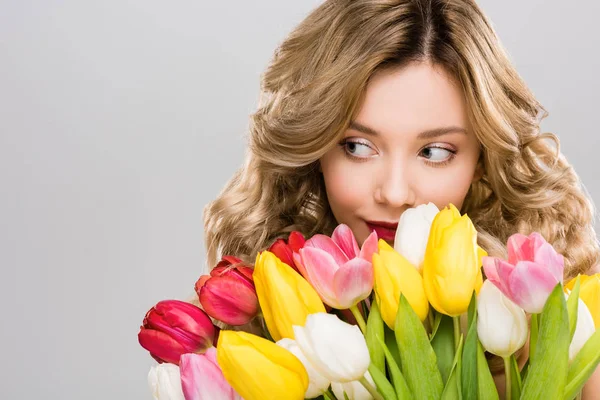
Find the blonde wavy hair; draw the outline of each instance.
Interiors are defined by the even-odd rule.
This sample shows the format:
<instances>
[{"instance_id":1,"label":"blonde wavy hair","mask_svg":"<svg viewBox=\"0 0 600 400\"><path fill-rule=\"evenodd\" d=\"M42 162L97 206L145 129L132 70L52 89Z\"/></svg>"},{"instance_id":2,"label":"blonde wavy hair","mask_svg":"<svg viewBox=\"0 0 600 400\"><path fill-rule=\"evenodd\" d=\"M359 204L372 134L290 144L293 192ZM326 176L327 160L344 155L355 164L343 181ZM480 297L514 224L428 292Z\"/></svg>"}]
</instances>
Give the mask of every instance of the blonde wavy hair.
<instances>
[{"instance_id":1,"label":"blonde wavy hair","mask_svg":"<svg viewBox=\"0 0 600 400\"><path fill-rule=\"evenodd\" d=\"M330 234L337 223L328 204L323 179L318 168L319 159L339 141L357 113L370 77L384 68L401 68L411 62L428 62L442 67L454 77L464 92L471 125L482 147L480 162L485 172L482 178L471 186L461 211L468 214L478 230L480 244L491 255L504 256L506 239L513 233L540 232L565 258L565 279L590 271L599 261L599 247L593 227L594 207L575 172L560 152L558 139L553 133L540 133L540 121L548 115L512 66L491 24L473 0L328 0L310 13L280 45L262 78L260 103L250 122L248 151L245 163L227 184L217 199L206 206L204 217L208 268L214 267L221 255L236 255L249 263L276 239L295 229L308 236L318 233Z\"/></svg>"}]
</instances>

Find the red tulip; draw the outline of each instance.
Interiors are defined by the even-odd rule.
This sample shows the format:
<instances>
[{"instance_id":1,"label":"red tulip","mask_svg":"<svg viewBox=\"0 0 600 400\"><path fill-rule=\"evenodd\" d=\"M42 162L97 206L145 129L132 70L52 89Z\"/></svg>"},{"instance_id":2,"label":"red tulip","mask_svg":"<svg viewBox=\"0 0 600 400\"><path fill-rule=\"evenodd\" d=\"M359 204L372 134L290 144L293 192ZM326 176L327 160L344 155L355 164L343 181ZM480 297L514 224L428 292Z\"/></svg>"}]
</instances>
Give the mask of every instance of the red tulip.
<instances>
[{"instance_id":1,"label":"red tulip","mask_svg":"<svg viewBox=\"0 0 600 400\"><path fill-rule=\"evenodd\" d=\"M268 250L274 254L283 262L297 271L298 270L294 262L293 255L294 253L298 253L300 249L304 247L306 241L303 235L298 231L292 231L289 236L287 241L283 239L278 239L272 244Z\"/></svg>"},{"instance_id":2,"label":"red tulip","mask_svg":"<svg viewBox=\"0 0 600 400\"><path fill-rule=\"evenodd\" d=\"M207 275L200 277L196 283L195 288L203 308L209 316L230 325L236 326L243 325L251 321L258 312L258 301L252 277L253 269L246 265L238 258L231 256L224 256L214 269Z\"/></svg>"},{"instance_id":3,"label":"red tulip","mask_svg":"<svg viewBox=\"0 0 600 400\"><path fill-rule=\"evenodd\" d=\"M216 342L218 330L207 315L199 308L192 304L177 300L166 300L158 303L148 311L143 321L138 337L140 345L150 352L151 356L156 359L159 363L166 362L179 365L180 355L187 353L203 353Z\"/></svg>"}]
</instances>

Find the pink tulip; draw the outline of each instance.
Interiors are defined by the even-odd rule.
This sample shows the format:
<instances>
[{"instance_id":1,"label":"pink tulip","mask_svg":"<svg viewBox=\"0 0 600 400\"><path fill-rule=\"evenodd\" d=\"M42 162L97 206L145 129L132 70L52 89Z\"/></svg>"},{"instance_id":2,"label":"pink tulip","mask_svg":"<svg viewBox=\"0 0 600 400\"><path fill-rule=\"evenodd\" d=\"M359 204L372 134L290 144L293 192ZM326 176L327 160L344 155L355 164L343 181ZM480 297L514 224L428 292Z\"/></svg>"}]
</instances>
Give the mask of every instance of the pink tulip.
<instances>
[{"instance_id":1,"label":"pink tulip","mask_svg":"<svg viewBox=\"0 0 600 400\"><path fill-rule=\"evenodd\" d=\"M377 235L373 231L367 238L360 249L352 232L346 224L340 224L334 231L331 238L325 235L317 234L307 241L304 246L299 252L294 254L294 261L300 272L311 284L319 294L324 303L334 308L345 309L352 307L365 298L372 292L374 276L373 278L372 256L377 250Z\"/></svg>"},{"instance_id":2,"label":"pink tulip","mask_svg":"<svg viewBox=\"0 0 600 400\"><path fill-rule=\"evenodd\" d=\"M305 240L303 235L298 231L292 231L289 236L287 242L283 239L278 239L272 244L268 250L273 253L284 263L298 271L298 270L294 262L293 255L294 253L298 253L301 248L304 247L306 241Z\"/></svg>"},{"instance_id":3,"label":"pink tulip","mask_svg":"<svg viewBox=\"0 0 600 400\"><path fill-rule=\"evenodd\" d=\"M251 321L258 312L258 301L252 277L253 269L246 265L238 258L231 256L224 256L217 266L211 270L210 275L201 276L196 283L195 288L203 308L209 316L230 325L236 326L243 325Z\"/></svg>"},{"instance_id":4,"label":"pink tulip","mask_svg":"<svg viewBox=\"0 0 600 400\"><path fill-rule=\"evenodd\" d=\"M550 244L538 233L534 232L527 237L521 234L515 234L510 237L507 244L508 252L508 261L493 257L483 257L483 266L486 276L502 293L529 313L541 313L548 297L556 285L563 282L564 261L562 255L558 254Z\"/></svg>"},{"instance_id":5,"label":"pink tulip","mask_svg":"<svg viewBox=\"0 0 600 400\"><path fill-rule=\"evenodd\" d=\"M216 360L216 349L212 346L203 354L196 354L188 353L181 356L180 363L181 383L185 400L241 400L241 396L234 390L226 380Z\"/></svg>"},{"instance_id":6,"label":"pink tulip","mask_svg":"<svg viewBox=\"0 0 600 400\"><path fill-rule=\"evenodd\" d=\"M158 303L147 312L138 336L139 344L150 352L151 356L160 363L166 362L179 365L180 356L185 353L202 353L216 342L218 330L207 315L199 308L192 304L176 300L166 300Z\"/></svg>"}]
</instances>

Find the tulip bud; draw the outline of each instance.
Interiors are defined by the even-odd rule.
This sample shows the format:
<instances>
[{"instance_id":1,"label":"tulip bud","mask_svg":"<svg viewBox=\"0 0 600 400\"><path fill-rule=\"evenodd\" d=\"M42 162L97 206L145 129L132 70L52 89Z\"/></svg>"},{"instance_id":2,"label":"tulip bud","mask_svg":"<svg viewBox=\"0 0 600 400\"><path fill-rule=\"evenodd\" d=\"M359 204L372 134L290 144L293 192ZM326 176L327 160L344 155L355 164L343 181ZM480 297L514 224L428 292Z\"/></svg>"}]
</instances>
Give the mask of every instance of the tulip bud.
<instances>
[{"instance_id":1,"label":"tulip bud","mask_svg":"<svg viewBox=\"0 0 600 400\"><path fill-rule=\"evenodd\" d=\"M401 294L403 294L421 321L425 320L429 311L429 304L424 290L423 279L413 265L383 240L381 238L378 243L379 249L379 253L373 254L373 263L375 279L375 284L374 289L377 303L381 312L382 318L390 329L395 329L395 322Z\"/></svg>"},{"instance_id":2,"label":"tulip bud","mask_svg":"<svg viewBox=\"0 0 600 400\"><path fill-rule=\"evenodd\" d=\"M204 275L196 282L195 289L205 312L211 317L230 325L237 326L246 324L252 320L258 312L258 302L252 276L253 272L252 268L242 264L242 259L225 255L215 268L211 270L210 275Z\"/></svg>"},{"instance_id":3,"label":"tulip bud","mask_svg":"<svg viewBox=\"0 0 600 400\"><path fill-rule=\"evenodd\" d=\"M181 384L186 400L242 400L240 396L235 391L226 380L216 360L216 347L211 347L203 354L198 354L188 353L181 356L180 362Z\"/></svg>"},{"instance_id":4,"label":"tulip bud","mask_svg":"<svg viewBox=\"0 0 600 400\"><path fill-rule=\"evenodd\" d=\"M217 347L217 361L222 370L224 376L234 389L246 400L282 399L297 400L303 399L309 383L307 372L299 359L287 350L266 339L242 331L221 331Z\"/></svg>"},{"instance_id":5,"label":"tulip bud","mask_svg":"<svg viewBox=\"0 0 600 400\"><path fill-rule=\"evenodd\" d=\"M438 213L432 224L423 265L423 277L425 292L432 306L440 313L454 317L467 312L474 290L477 294L482 284L481 257L488 254L477 245L477 232L470 219L466 214L462 216L455 206L451 204Z\"/></svg>"},{"instance_id":6,"label":"tulip bud","mask_svg":"<svg viewBox=\"0 0 600 400\"><path fill-rule=\"evenodd\" d=\"M584 275L580 275L580 288L579 297L586 305L594 320L595 327L596 329L600 328L600 272L590 276ZM575 284L576 278L571 281L564 287L569 290L572 290Z\"/></svg>"},{"instance_id":7,"label":"tulip bud","mask_svg":"<svg viewBox=\"0 0 600 400\"><path fill-rule=\"evenodd\" d=\"M176 300L166 300L158 303L147 312L138 336L139 343L159 362L166 362L179 365L180 356L185 353L202 353L208 348L212 346L218 331L208 316L199 308L189 303Z\"/></svg>"},{"instance_id":8,"label":"tulip bud","mask_svg":"<svg viewBox=\"0 0 600 400\"><path fill-rule=\"evenodd\" d=\"M294 339L293 325L304 325L307 316L312 313L325 311L323 304L313 287L299 274L281 261L272 253L266 251L258 254L253 275L258 298L268 330L275 342L285 337Z\"/></svg>"},{"instance_id":9,"label":"tulip bud","mask_svg":"<svg viewBox=\"0 0 600 400\"><path fill-rule=\"evenodd\" d=\"M375 232L371 233L360 250L352 232L347 225L341 224L335 229L331 238L325 235L317 234L307 241L302 249L294 256L299 270L315 289L324 303L334 308L341 309L348 309L369 296L373 288L373 269L371 261L373 253L377 250L377 236Z\"/></svg>"},{"instance_id":10,"label":"tulip bud","mask_svg":"<svg viewBox=\"0 0 600 400\"><path fill-rule=\"evenodd\" d=\"M367 390L359 381L354 381L345 383L331 382L332 390L337 399L345 399L344 395L346 395L349 400L372 400L373 398L371 394ZM368 370L365 375L366 380L374 387L376 386Z\"/></svg>"},{"instance_id":11,"label":"tulip bud","mask_svg":"<svg viewBox=\"0 0 600 400\"><path fill-rule=\"evenodd\" d=\"M587 341L595 332L595 328L594 321L590 312L585 303L580 297L578 300L577 315L577 319L575 331L569 347L569 362L573 361L576 356L583 347ZM569 295L565 294L566 299Z\"/></svg>"},{"instance_id":12,"label":"tulip bud","mask_svg":"<svg viewBox=\"0 0 600 400\"><path fill-rule=\"evenodd\" d=\"M148 381L152 394L154 400L184 400L184 395L182 391L182 387L180 377L180 370L178 366L170 363L166 363L152 366L148 375Z\"/></svg>"},{"instance_id":13,"label":"tulip bud","mask_svg":"<svg viewBox=\"0 0 600 400\"><path fill-rule=\"evenodd\" d=\"M486 280L483 284L477 299L477 331L479 339L485 350L501 357L507 357L513 354L525 344L528 333L528 324L525 312L518 306L505 296L502 293L492 282Z\"/></svg>"},{"instance_id":14,"label":"tulip bud","mask_svg":"<svg viewBox=\"0 0 600 400\"><path fill-rule=\"evenodd\" d=\"M287 241L283 239L278 239L270 246L268 250L274 254L283 262L289 266L293 268L299 272L294 262L293 255L294 253L298 253L300 249L304 247L305 243L304 236L298 231L292 231L289 236Z\"/></svg>"},{"instance_id":15,"label":"tulip bud","mask_svg":"<svg viewBox=\"0 0 600 400\"><path fill-rule=\"evenodd\" d=\"M326 392L329 387L331 382L317 371L315 368L302 352L294 339L284 338L275 343L290 352L300 360L308 373L309 385L304 397L308 399L314 398L319 396Z\"/></svg>"},{"instance_id":16,"label":"tulip bud","mask_svg":"<svg viewBox=\"0 0 600 400\"><path fill-rule=\"evenodd\" d=\"M365 375L370 364L370 357L365 338L357 326L348 324L342 321L335 315L322 313L308 315L305 326L293 326L296 341L302 352L319 373L331 381L344 383L358 380Z\"/></svg>"},{"instance_id":17,"label":"tulip bud","mask_svg":"<svg viewBox=\"0 0 600 400\"><path fill-rule=\"evenodd\" d=\"M415 208L408 209L401 215L397 229L394 244L394 249L404 257L416 268L421 271L430 231L431 225L439 210L433 203L419 205Z\"/></svg>"},{"instance_id":18,"label":"tulip bud","mask_svg":"<svg viewBox=\"0 0 600 400\"><path fill-rule=\"evenodd\" d=\"M550 294L556 285L563 282L564 260L539 233L535 232L527 236L520 234L515 234L510 237L507 244L508 254L508 261L493 257L483 257L483 267L487 278L499 288L504 294L528 313L541 313Z\"/></svg>"}]
</instances>

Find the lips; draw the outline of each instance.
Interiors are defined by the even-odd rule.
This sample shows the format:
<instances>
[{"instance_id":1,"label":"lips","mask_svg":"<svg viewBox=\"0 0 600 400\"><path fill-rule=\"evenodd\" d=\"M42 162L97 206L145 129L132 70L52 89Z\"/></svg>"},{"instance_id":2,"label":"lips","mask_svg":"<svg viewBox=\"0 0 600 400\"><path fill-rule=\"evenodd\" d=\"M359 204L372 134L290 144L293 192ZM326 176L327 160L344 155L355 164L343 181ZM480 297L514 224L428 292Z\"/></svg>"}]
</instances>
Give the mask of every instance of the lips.
<instances>
[{"instance_id":1,"label":"lips","mask_svg":"<svg viewBox=\"0 0 600 400\"><path fill-rule=\"evenodd\" d=\"M394 240L395 238L398 223L392 223L380 221L366 221L367 226L371 232L375 231L378 237L379 238L389 242Z\"/></svg>"}]
</instances>

